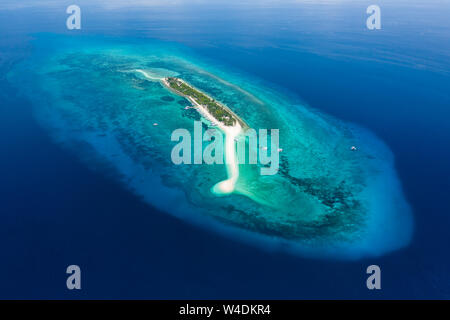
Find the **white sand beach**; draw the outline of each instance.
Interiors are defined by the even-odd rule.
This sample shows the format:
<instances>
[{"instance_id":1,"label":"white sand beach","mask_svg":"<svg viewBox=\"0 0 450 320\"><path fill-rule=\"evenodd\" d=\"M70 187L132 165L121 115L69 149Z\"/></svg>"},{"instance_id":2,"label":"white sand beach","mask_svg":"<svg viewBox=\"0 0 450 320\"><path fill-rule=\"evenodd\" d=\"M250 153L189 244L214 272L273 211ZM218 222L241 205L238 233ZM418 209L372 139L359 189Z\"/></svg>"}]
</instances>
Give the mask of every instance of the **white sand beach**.
<instances>
[{"instance_id":1,"label":"white sand beach","mask_svg":"<svg viewBox=\"0 0 450 320\"><path fill-rule=\"evenodd\" d=\"M159 81L160 81L164 79L160 77L155 77L151 75L147 72L141 69L136 69L135 71L140 73L144 75L144 76L150 80Z\"/></svg>"},{"instance_id":2,"label":"white sand beach","mask_svg":"<svg viewBox=\"0 0 450 320\"><path fill-rule=\"evenodd\" d=\"M233 126L227 126L212 115L205 106L199 104L194 98L187 96L186 98L194 105L196 110L206 119L213 123L217 124L217 126L225 135L225 161L227 168L228 179L218 182L212 189L213 192L220 195L230 194L234 191L236 182L239 176L239 172L238 161L236 151L235 139L242 131L242 127L237 120ZM162 78L161 81L166 87L173 91L166 79ZM179 79L181 81L185 83L183 80Z\"/></svg>"}]
</instances>

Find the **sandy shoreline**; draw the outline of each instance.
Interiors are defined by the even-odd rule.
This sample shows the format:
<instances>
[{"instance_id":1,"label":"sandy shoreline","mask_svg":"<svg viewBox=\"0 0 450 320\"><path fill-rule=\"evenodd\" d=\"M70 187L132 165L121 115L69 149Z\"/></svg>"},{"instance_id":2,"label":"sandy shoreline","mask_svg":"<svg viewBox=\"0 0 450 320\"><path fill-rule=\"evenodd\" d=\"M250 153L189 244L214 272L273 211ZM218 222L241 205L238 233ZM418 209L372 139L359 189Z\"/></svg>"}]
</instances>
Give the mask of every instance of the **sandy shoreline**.
<instances>
[{"instance_id":1,"label":"sandy shoreline","mask_svg":"<svg viewBox=\"0 0 450 320\"><path fill-rule=\"evenodd\" d=\"M215 124L225 135L225 163L226 163L228 179L222 181L213 186L212 191L217 194L228 194L234 191L236 182L239 176L239 170L235 144L235 138L244 131L240 123L245 123L230 110L226 108L229 111L238 119L234 126L226 126L212 115L204 106L196 102L194 98L182 94L171 88L165 77L159 80L164 84L163 85L178 95L181 95L185 97L194 105L196 110L206 119ZM180 79L178 79L187 85L192 87L191 85ZM196 90L201 91L197 89Z\"/></svg>"},{"instance_id":2,"label":"sandy shoreline","mask_svg":"<svg viewBox=\"0 0 450 320\"><path fill-rule=\"evenodd\" d=\"M144 75L147 78L151 80L161 81L164 78L160 78L154 77L150 75L146 72L145 71L140 69L136 69L135 71L140 73Z\"/></svg>"}]
</instances>

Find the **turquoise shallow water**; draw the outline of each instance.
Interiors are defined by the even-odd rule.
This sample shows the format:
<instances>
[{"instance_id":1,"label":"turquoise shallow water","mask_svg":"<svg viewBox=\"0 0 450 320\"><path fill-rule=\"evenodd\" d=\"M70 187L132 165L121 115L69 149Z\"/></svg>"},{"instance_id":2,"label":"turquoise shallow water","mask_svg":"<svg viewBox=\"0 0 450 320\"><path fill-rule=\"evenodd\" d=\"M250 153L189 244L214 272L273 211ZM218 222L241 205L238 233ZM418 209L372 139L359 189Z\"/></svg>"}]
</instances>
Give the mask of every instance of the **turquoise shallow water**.
<instances>
[{"instance_id":1,"label":"turquoise shallow water","mask_svg":"<svg viewBox=\"0 0 450 320\"><path fill-rule=\"evenodd\" d=\"M405 246L411 237L412 224L409 207L405 200L394 168L392 154L382 141L363 128L333 118L307 106L299 99L284 93L268 83L234 70L228 70L211 61L200 60L184 48L169 43L147 40L127 40L97 37L74 38L47 34L38 36L33 55L10 73L9 78L34 104L36 116L55 140L75 153L89 166L123 182L130 190L143 197L148 203L169 213L255 244L286 249L292 252L318 256L357 257L364 255L377 255ZM136 73L135 69L148 70L159 75L180 77L227 105L253 128L279 128L281 153L279 174L261 177L258 166L242 164L235 194L219 198L211 192L211 186L226 177L225 165L174 165L169 155L175 143L170 141L170 134L177 128L193 129L193 120L201 120L195 110L184 110L187 101L163 88L158 82L150 81ZM359 147L356 152L349 151L352 145Z\"/></svg>"}]
</instances>

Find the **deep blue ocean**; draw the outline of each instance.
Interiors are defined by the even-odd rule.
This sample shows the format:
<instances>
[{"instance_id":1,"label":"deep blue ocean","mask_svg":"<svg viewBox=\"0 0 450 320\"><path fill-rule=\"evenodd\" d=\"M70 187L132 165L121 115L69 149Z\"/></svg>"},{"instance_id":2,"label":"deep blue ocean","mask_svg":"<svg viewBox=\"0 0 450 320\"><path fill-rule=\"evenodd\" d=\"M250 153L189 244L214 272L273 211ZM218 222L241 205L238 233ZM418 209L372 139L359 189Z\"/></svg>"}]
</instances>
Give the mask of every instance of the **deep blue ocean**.
<instances>
[{"instance_id":1,"label":"deep blue ocean","mask_svg":"<svg viewBox=\"0 0 450 320\"><path fill-rule=\"evenodd\" d=\"M20 5L21 1L5 1L0 7L0 263L0 298L87 298L214 299L218 298L289 299L340 298L362 299L423 298L450 298L450 199L450 1L416 1L378 1L382 11L382 29L371 31L365 27L366 9L372 1L275 3L264 1L260 4L224 2L145 6L94 5L82 1L82 30L68 31L65 26L67 1L57 1L37 6ZM279 252L270 252L208 231L154 209L104 174L89 169L76 157L55 144L33 116L31 104L6 81L5 75L13 65L30 55L32 35L44 32L64 34L75 37L92 34L99 34L117 37L153 38L185 45L197 55L262 79L291 95L296 95L309 105L333 116L368 128L386 143L394 153L395 164L406 198L413 209L414 227L413 239L407 247L380 257L353 261L310 259ZM82 290L66 290L66 266L78 264L82 271ZM366 286L366 267L372 264L380 265L382 272L382 290L368 290Z\"/></svg>"}]
</instances>

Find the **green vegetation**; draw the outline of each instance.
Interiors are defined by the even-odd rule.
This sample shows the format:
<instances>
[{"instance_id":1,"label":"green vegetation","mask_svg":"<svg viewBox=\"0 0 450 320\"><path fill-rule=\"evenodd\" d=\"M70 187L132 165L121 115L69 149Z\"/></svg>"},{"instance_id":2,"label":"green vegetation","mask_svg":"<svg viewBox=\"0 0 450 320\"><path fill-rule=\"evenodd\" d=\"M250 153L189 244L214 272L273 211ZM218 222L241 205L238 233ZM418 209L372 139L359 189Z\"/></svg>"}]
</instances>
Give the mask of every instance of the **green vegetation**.
<instances>
[{"instance_id":1,"label":"green vegetation","mask_svg":"<svg viewBox=\"0 0 450 320\"><path fill-rule=\"evenodd\" d=\"M205 106L208 110L217 120L221 122L227 126L233 126L236 121L232 114L227 110L221 106L215 101L199 91L186 84L178 79L173 77L166 78L166 79L172 89L186 96L190 96L199 104Z\"/></svg>"}]
</instances>

